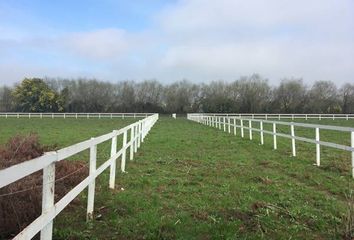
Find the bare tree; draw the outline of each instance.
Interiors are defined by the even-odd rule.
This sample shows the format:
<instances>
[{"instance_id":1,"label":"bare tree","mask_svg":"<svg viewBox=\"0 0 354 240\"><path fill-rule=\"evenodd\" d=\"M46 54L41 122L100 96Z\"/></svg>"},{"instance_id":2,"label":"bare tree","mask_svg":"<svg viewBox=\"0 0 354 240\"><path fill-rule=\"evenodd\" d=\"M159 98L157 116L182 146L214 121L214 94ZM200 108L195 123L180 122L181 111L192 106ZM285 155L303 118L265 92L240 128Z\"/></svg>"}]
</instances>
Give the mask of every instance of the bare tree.
<instances>
[{"instance_id":1,"label":"bare tree","mask_svg":"<svg viewBox=\"0 0 354 240\"><path fill-rule=\"evenodd\" d=\"M307 89L303 83L302 79L295 79L283 79L280 84L279 87L274 90L274 100L272 100L276 103L272 106L278 110L277 112L288 113L300 113L304 111L303 107L305 103L306 99Z\"/></svg>"},{"instance_id":2,"label":"bare tree","mask_svg":"<svg viewBox=\"0 0 354 240\"><path fill-rule=\"evenodd\" d=\"M307 112L316 113L336 113L341 112L341 109L338 92L337 88L333 82L329 81L316 81L310 90L308 94L308 98L306 110Z\"/></svg>"},{"instance_id":3,"label":"bare tree","mask_svg":"<svg viewBox=\"0 0 354 240\"><path fill-rule=\"evenodd\" d=\"M340 90L340 93L342 97L342 112L345 113L354 113L354 84L350 84L348 83L344 85L343 86Z\"/></svg>"}]
</instances>

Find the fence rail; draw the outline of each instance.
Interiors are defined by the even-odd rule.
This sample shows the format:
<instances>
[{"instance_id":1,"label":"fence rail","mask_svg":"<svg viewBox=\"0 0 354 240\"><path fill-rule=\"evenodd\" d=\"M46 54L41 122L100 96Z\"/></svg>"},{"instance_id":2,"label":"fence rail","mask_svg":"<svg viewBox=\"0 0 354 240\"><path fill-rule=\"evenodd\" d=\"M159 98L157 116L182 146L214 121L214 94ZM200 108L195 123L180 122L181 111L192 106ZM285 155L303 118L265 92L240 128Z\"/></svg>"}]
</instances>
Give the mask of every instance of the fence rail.
<instances>
[{"instance_id":1,"label":"fence rail","mask_svg":"<svg viewBox=\"0 0 354 240\"><path fill-rule=\"evenodd\" d=\"M259 119L263 119L267 120L270 119L279 119L277 120L286 119L293 119L291 120L300 119L306 119L304 120L312 119L316 119L320 120L325 119L346 119L344 120L354 119L354 114L279 114L257 113L207 113L207 115L212 116L242 117L246 118ZM189 114L195 116L200 115L204 115L206 114L192 113L194 114Z\"/></svg>"},{"instance_id":2,"label":"fence rail","mask_svg":"<svg viewBox=\"0 0 354 240\"><path fill-rule=\"evenodd\" d=\"M121 157L121 171L125 172L127 148L130 150L129 160L133 160L134 156L147 134L154 125L158 119L158 114L154 114L118 130L112 132L59 150L54 152L50 152L40 157L0 170L0 188L4 187L35 172L43 169L42 214L18 234L14 239L31 239L39 232L42 240L52 239L53 225L53 219L80 193L88 186L87 219L92 219L94 206L95 184L95 179L106 169L110 167L109 187L114 190L115 184L116 162L119 157ZM89 171L89 176L87 177L70 191L54 205L55 167L55 163L85 150L90 150ZM109 159L96 169L97 151L97 145L111 139L111 154ZM122 148L117 151L117 137L123 134L123 139ZM128 132L130 132L130 139L128 143Z\"/></svg>"},{"instance_id":3,"label":"fence rail","mask_svg":"<svg viewBox=\"0 0 354 240\"><path fill-rule=\"evenodd\" d=\"M120 118L138 118L147 117L155 114L153 113L35 113L13 112L0 112L0 118L54 118L87 118Z\"/></svg>"},{"instance_id":4,"label":"fence rail","mask_svg":"<svg viewBox=\"0 0 354 240\"><path fill-rule=\"evenodd\" d=\"M240 128L241 137L244 138L244 131L248 129L250 141L253 139L253 131L260 132L260 142L262 146L264 143L264 134L269 134L273 136L273 148L277 150L277 136L291 139L292 156L296 157L296 140L316 144L316 165L320 167L320 146L324 146L343 150L351 152L351 174L354 179L354 128L346 127L334 126L315 124L310 124L294 122L287 122L275 121L251 118L243 117L222 115L206 114L187 114L188 119L205 125L222 129L231 133L231 127L235 136L237 133L237 128ZM331 142L323 141L320 140L320 130L328 130L346 132L350 132L350 146ZM311 128L315 130L315 139L297 136L295 134L295 127ZM278 125L290 127L290 134L281 133L277 132L277 127ZM272 126L272 131L264 130L264 123L271 124ZM255 128L252 124L254 122L259 122L259 128ZM245 126L244 123L248 123L248 126Z\"/></svg>"}]
</instances>

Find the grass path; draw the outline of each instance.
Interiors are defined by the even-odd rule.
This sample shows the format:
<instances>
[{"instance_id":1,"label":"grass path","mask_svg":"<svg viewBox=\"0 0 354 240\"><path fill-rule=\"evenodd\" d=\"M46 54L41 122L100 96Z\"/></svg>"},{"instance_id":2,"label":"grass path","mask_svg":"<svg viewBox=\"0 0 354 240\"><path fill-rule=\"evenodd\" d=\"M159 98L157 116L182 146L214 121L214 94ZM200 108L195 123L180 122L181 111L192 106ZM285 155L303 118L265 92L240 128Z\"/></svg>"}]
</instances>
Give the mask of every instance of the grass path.
<instances>
[{"instance_id":1,"label":"grass path","mask_svg":"<svg viewBox=\"0 0 354 240\"><path fill-rule=\"evenodd\" d=\"M55 220L55 239L241 239L340 239L345 230L348 190L353 187L353 181L348 174L325 166L319 168L312 166L313 161L308 154L299 154L297 158L290 157L290 149L287 142L278 140L278 150L274 152L270 143L260 146L256 140L251 141L182 119L175 120L163 117L150 132L134 160L127 163L127 174L117 174L117 186L115 191L108 190L108 172L98 178L95 207L96 219L89 223L85 223L85 195L81 196L81 203L67 209Z\"/></svg>"}]
</instances>

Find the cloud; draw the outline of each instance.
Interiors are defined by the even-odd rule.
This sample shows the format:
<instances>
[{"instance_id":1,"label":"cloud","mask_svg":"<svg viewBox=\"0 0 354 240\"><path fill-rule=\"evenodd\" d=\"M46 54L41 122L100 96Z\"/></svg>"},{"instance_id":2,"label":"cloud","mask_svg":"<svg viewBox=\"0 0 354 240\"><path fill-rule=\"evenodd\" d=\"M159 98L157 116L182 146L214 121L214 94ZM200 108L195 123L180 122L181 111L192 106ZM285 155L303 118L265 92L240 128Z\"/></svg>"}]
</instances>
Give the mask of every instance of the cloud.
<instances>
[{"instance_id":1,"label":"cloud","mask_svg":"<svg viewBox=\"0 0 354 240\"><path fill-rule=\"evenodd\" d=\"M274 84L284 77L303 77L305 81L332 80L339 84L354 80L354 2L350 0L313 0L309 1L277 0L220 0L216 1L194 0L181 0L168 5L152 16L153 22L142 30L134 30L127 28L102 28L73 32L56 32L54 28L42 32L37 30L35 36L28 35L29 29L26 35L17 34L21 29L12 29L7 26L0 27L14 34L3 35L0 39L0 66L0 78L6 76L11 79L4 64L7 59L12 59L13 64L24 72L28 71L28 75L41 73L76 77L80 76L94 76L102 79L113 80L156 78L165 82L186 78L195 81L209 81L217 79L233 80L242 75L248 75L256 72L270 79ZM30 67L26 65L26 60L31 62ZM13 79L18 77L15 73ZM48 29L47 25L42 29Z\"/></svg>"},{"instance_id":2,"label":"cloud","mask_svg":"<svg viewBox=\"0 0 354 240\"><path fill-rule=\"evenodd\" d=\"M354 76L354 71L349 68L354 65L354 32L350 29L354 29L354 2L350 1L318 0L306 1L302 0L296 1L287 0L283 1L271 0L267 1L255 0L246 1L234 0L207 1L199 0L183 0L176 5L165 9L157 19L170 42L170 46L161 62L164 67L185 72L185 76L192 79L200 79L201 74L206 80L218 78L230 80L239 75L245 75L257 72L270 78L273 83L278 82L280 78L287 76L303 77L307 80L313 81L323 79L331 79L340 83L352 80Z\"/></svg>"},{"instance_id":3,"label":"cloud","mask_svg":"<svg viewBox=\"0 0 354 240\"><path fill-rule=\"evenodd\" d=\"M62 38L63 44L65 46L71 51L84 57L96 59L109 59L114 58L122 54L127 52L132 46L131 40L126 31L121 29L102 29L95 31L75 33L70 34Z\"/></svg>"}]
</instances>

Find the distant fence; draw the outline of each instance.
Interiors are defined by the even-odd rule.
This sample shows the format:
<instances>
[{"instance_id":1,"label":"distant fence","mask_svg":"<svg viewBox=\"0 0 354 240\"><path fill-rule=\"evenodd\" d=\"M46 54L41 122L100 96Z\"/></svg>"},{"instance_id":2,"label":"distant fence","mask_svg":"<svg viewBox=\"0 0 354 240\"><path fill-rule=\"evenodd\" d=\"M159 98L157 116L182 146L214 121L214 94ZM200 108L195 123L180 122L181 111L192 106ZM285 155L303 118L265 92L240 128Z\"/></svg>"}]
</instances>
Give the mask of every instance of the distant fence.
<instances>
[{"instance_id":1,"label":"distant fence","mask_svg":"<svg viewBox=\"0 0 354 240\"><path fill-rule=\"evenodd\" d=\"M257 113L227 113L229 114L223 113L207 113L207 115L212 116L219 116L242 117L256 119L266 119L264 120L273 119L279 119L277 120L285 119L289 119L293 120L298 119L306 119L304 120L313 119L319 119L317 120L326 119L346 119L344 120L354 119L354 114L279 114ZM194 114L192 115L196 115L198 114Z\"/></svg>"},{"instance_id":2,"label":"distant fence","mask_svg":"<svg viewBox=\"0 0 354 240\"><path fill-rule=\"evenodd\" d=\"M110 167L109 187L113 189L115 185L116 160L121 156L121 171L125 173L126 157L126 152L129 147L130 151L130 160L133 160L134 154L140 146L148 132L154 125L158 119L158 114L154 114L118 130L112 132L59 150L54 152L50 152L40 157L0 170L0 188L4 187L35 172L43 169L42 214L35 220L18 234L14 239L30 239L40 232L40 236L42 240L52 239L53 225L54 218L80 193L88 186L87 219L91 219L94 207L95 183L95 179L106 169ZM65 159L85 150L90 149L89 176L77 185L62 198L58 202L54 204L55 168L55 163ZM96 168L97 151L97 145L111 139L111 147L110 158L104 163L100 167ZM123 134L123 141L121 150L117 151L117 137ZM128 135L130 131L130 138L129 142L127 141Z\"/></svg>"},{"instance_id":3,"label":"distant fence","mask_svg":"<svg viewBox=\"0 0 354 240\"><path fill-rule=\"evenodd\" d=\"M93 118L126 118L138 118L147 117L152 115L155 113L40 113L8 112L0 112L0 117L7 118L65 118L88 118L86 119Z\"/></svg>"},{"instance_id":4,"label":"distant fence","mask_svg":"<svg viewBox=\"0 0 354 240\"><path fill-rule=\"evenodd\" d=\"M347 127L333 126L314 124L309 124L293 122L284 122L249 118L243 117L222 115L206 114L187 114L187 119L210 126L222 129L231 133L231 127L235 136L237 133L237 128L240 128L241 137L243 138L245 129L249 131L249 137L251 141L253 137L253 131L260 132L260 143L264 145L264 134L268 134L273 135L273 148L277 150L277 136L291 139L292 152L292 156L296 156L296 140L316 144L316 165L320 167L320 145L352 152L351 153L351 157L352 175L354 179L354 128ZM349 146L320 140L320 131L321 129L345 132L349 132L351 145ZM315 129L315 139L306 138L295 135L295 126L300 127ZM290 127L290 134L280 133L277 132L277 125L281 125ZM264 130L263 125L265 123L272 125L272 131ZM259 128L255 128L252 124L254 122L259 122ZM248 122L248 127L244 125Z\"/></svg>"}]
</instances>

